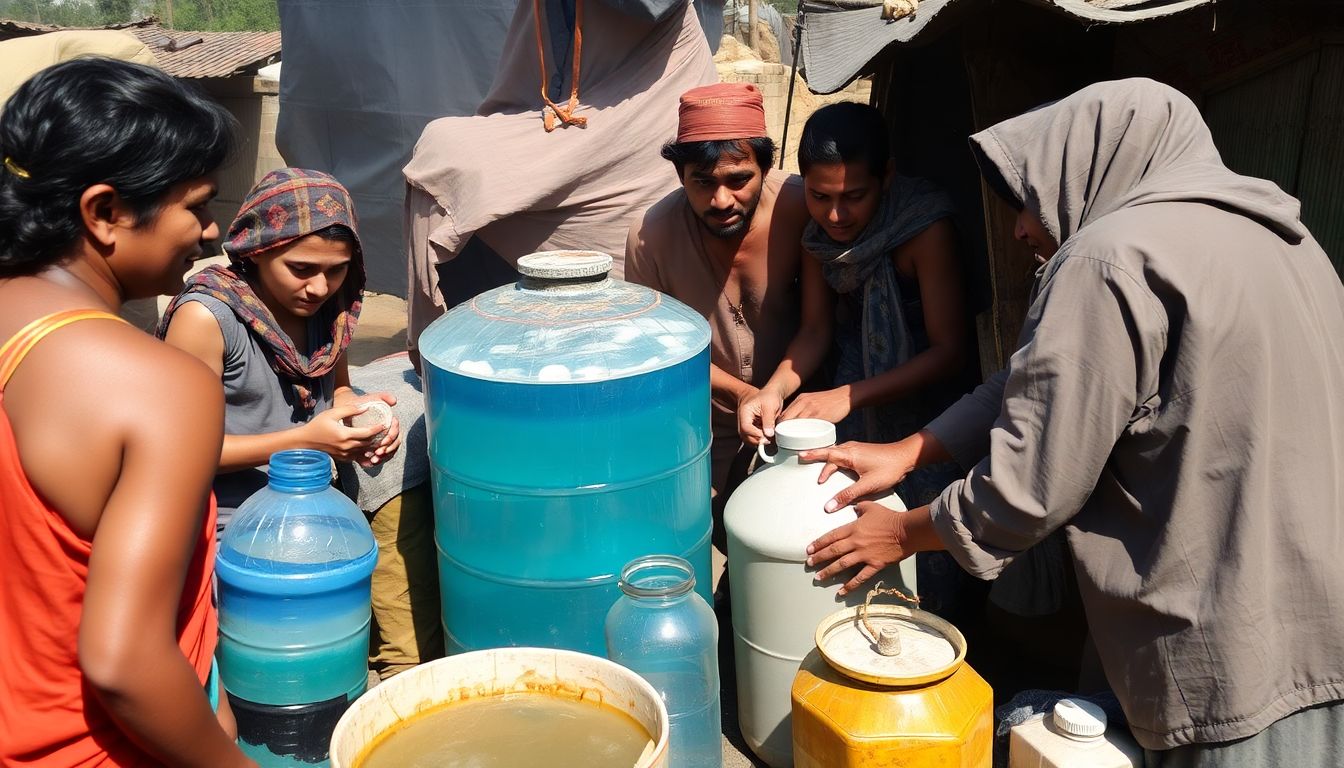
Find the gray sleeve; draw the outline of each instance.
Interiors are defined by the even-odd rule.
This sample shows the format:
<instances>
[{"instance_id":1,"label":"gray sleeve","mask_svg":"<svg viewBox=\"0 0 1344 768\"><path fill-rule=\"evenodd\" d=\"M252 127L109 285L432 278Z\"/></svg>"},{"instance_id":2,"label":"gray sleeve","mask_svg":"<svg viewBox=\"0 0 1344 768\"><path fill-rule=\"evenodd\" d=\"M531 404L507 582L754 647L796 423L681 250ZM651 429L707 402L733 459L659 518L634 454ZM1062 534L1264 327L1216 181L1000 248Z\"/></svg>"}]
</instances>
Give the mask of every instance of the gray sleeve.
<instances>
[{"instance_id":1,"label":"gray sleeve","mask_svg":"<svg viewBox=\"0 0 1344 768\"><path fill-rule=\"evenodd\" d=\"M1075 516L1092 493L1114 447L1149 390L1156 390L1157 373L1166 337L1165 315L1149 290L1123 270L1103 260L1075 255L1063 263L1029 310L1022 347L1013 355L1004 384L1002 411L989 434L988 453L964 479L951 484L931 506L931 514L940 539L965 570L981 578L993 578L1015 557Z\"/></svg>"},{"instance_id":2,"label":"gray sleeve","mask_svg":"<svg viewBox=\"0 0 1344 768\"><path fill-rule=\"evenodd\" d=\"M1001 411L1005 386L1008 376L1008 368L994 374L972 392L964 396L924 427L934 435L940 444L947 449L962 468L969 470L988 454L990 432Z\"/></svg>"}]
</instances>

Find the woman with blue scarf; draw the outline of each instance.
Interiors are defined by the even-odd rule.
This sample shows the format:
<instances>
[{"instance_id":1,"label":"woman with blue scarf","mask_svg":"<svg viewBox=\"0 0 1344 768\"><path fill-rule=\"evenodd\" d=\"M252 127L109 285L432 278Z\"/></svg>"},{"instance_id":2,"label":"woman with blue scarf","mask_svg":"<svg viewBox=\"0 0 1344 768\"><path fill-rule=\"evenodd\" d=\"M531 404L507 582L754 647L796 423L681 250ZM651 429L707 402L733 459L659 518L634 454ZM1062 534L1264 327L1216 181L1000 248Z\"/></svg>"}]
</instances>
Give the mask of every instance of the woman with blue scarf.
<instances>
[{"instance_id":1,"label":"woman with blue scarf","mask_svg":"<svg viewBox=\"0 0 1344 768\"><path fill-rule=\"evenodd\" d=\"M887 128L878 109L848 101L819 109L805 124L798 156L811 218L804 232L803 247L822 264L826 281L837 294L837 369L832 389L797 396L781 418L819 418L836 423L840 441L891 442L917 432L950 402L967 360L963 284L956 252L951 199L926 181L896 175L889 151ZM926 503L961 473L952 465L941 465L911 473L896 489L904 501L912 506Z\"/></svg>"},{"instance_id":2,"label":"woman with blue scarf","mask_svg":"<svg viewBox=\"0 0 1344 768\"><path fill-rule=\"evenodd\" d=\"M879 110L867 105L845 101L814 112L804 127L798 155L811 220L804 231L803 247L822 264L825 280L836 293L836 371L831 390L800 394L784 411L781 418L820 418L836 424L840 441L894 442L917 432L959 396L967 358L964 292L952 223L953 207L947 195L926 181L897 175L890 155L887 128ZM917 560L922 606L964 624L971 621L978 590L945 553L927 553ZM928 503L963 473L955 463L943 463L912 471L895 489L910 508Z\"/></svg>"}]
</instances>

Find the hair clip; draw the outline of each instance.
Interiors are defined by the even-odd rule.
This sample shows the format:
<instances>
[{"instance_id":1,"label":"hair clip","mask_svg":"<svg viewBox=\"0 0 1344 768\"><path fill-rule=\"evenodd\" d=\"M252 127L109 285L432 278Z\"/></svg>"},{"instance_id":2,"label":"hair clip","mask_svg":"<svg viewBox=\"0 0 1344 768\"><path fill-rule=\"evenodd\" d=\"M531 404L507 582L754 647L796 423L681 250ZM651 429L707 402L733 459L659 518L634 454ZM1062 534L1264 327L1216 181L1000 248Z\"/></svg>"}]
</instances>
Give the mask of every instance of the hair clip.
<instances>
[{"instance_id":1,"label":"hair clip","mask_svg":"<svg viewBox=\"0 0 1344 768\"><path fill-rule=\"evenodd\" d=\"M5 156L2 163L9 172L22 179L30 179L31 177L29 172L20 166L9 156Z\"/></svg>"}]
</instances>

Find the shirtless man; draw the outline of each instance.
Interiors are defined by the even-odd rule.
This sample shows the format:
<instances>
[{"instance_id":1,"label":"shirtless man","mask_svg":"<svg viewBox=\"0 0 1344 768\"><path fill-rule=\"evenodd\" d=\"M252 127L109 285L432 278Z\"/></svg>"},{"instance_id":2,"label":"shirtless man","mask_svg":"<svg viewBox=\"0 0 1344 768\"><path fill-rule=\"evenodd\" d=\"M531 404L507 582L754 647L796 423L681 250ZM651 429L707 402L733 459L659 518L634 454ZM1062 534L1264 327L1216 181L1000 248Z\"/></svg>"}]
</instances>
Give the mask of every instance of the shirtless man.
<instances>
[{"instance_id":1,"label":"shirtless man","mask_svg":"<svg viewBox=\"0 0 1344 768\"><path fill-rule=\"evenodd\" d=\"M713 487L720 505L744 474L749 454L741 449L770 439L783 404L819 366L831 345L833 307L817 261L804 256L799 242L808 217L799 178L771 170L775 146L766 134L762 96L752 85L724 83L694 88L681 96L677 139L663 147L662 156L673 163L682 185L650 208L631 229L627 242L625 278L673 296L701 313L711 325L711 388L713 403Z\"/></svg>"}]
</instances>

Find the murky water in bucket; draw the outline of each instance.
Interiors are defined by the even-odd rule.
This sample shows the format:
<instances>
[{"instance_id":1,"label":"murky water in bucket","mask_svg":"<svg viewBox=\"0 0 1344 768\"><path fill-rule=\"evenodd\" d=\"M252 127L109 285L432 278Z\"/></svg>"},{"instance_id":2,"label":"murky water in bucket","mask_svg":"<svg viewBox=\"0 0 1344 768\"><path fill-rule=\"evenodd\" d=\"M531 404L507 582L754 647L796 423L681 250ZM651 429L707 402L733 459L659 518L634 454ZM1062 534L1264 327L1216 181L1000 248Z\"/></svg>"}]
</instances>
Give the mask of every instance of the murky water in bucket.
<instances>
[{"instance_id":1,"label":"murky water in bucket","mask_svg":"<svg viewBox=\"0 0 1344 768\"><path fill-rule=\"evenodd\" d=\"M529 768L542 765L552 768L632 768L652 741L645 729L627 715L610 707L543 694L516 694L461 701L413 718L378 740L357 762L357 768Z\"/></svg>"}]
</instances>

